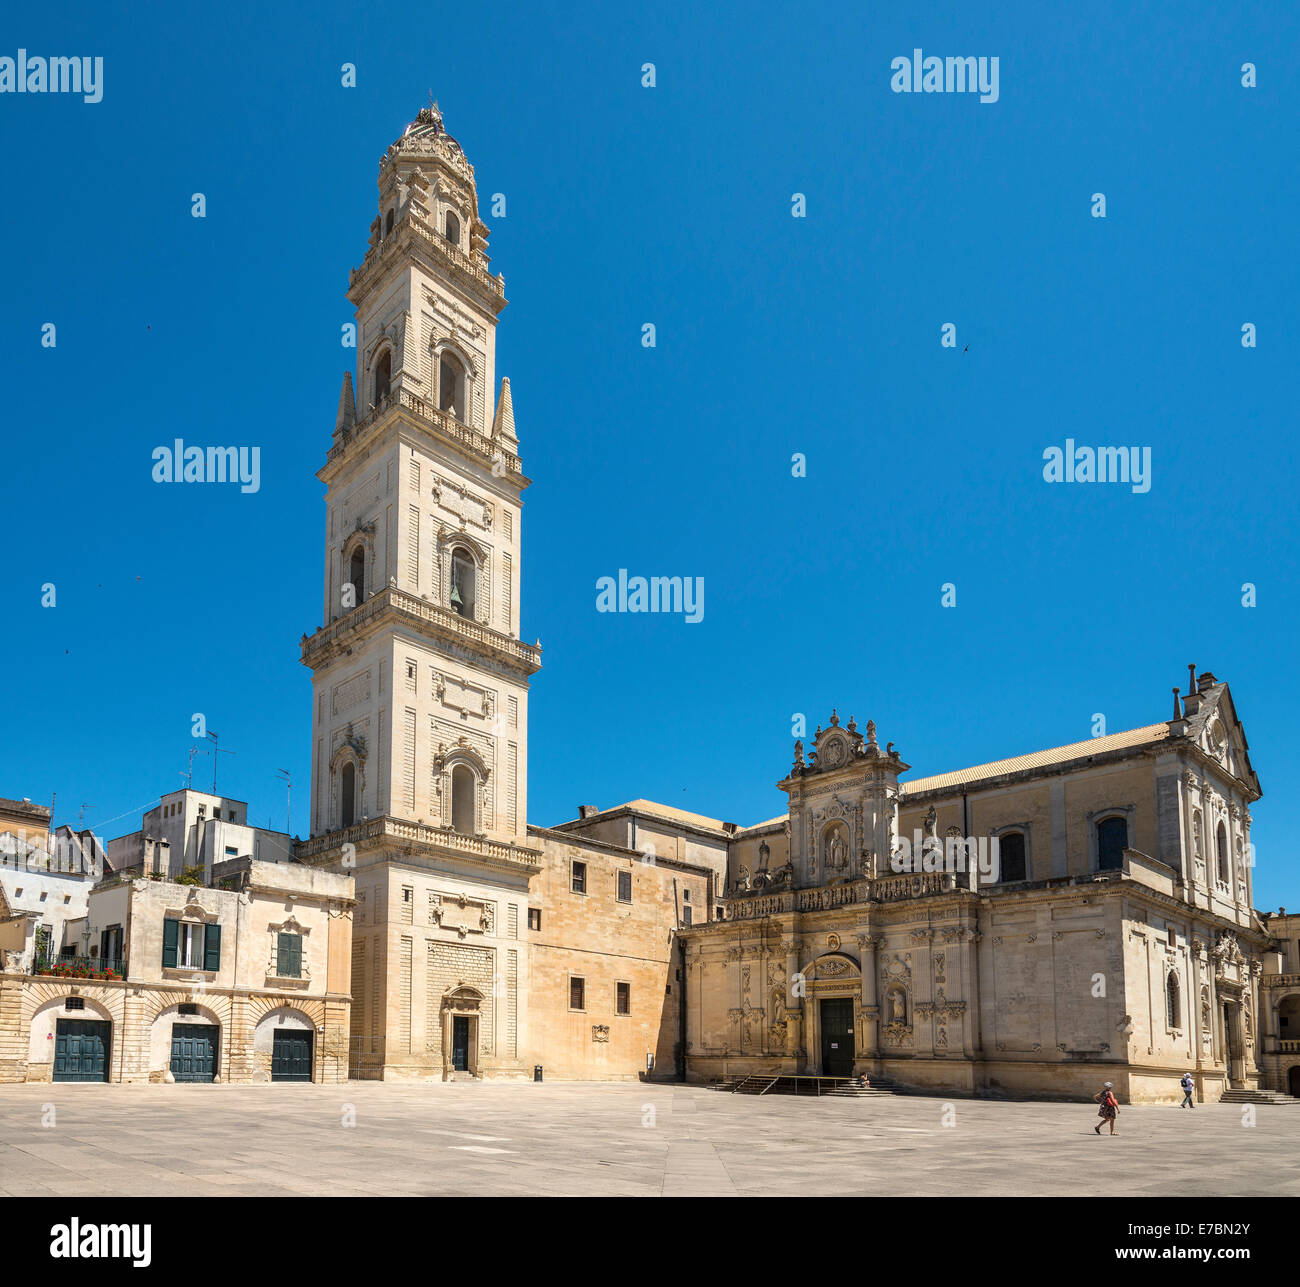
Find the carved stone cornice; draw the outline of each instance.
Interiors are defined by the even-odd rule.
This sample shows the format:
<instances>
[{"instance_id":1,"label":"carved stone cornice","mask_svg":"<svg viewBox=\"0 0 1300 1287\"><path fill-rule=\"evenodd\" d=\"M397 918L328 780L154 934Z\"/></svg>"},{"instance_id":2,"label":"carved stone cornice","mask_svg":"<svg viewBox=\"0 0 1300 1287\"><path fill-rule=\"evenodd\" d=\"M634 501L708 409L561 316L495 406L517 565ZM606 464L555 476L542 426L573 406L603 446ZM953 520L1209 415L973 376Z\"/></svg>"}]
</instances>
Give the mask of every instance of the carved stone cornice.
<instances>
[{"instance_id":1,"label":"carved stone cornice","mask_svg":"<svg viewBox=\"0 0 1300 1287\"><path fill-rule=\"evenodd\" d=\"M390 585L367 599L351 611L302 638L300 647L302 664L314 669L357 647L378 631L398 626L413 628L440 643L458 645L466 661L494 660L507 671L529 677L541 668L541 649L478 622L469 621L451 609L425 600Z\"/></svg>"}]
</instances>

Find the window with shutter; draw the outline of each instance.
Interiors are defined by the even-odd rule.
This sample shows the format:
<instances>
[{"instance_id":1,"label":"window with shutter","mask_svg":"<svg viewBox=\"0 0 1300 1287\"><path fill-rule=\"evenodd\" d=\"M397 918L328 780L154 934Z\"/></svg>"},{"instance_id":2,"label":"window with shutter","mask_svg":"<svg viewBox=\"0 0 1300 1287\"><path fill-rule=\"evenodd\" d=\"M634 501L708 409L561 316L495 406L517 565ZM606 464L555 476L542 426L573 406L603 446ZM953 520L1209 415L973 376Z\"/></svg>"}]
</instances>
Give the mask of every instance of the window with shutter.
<instances>
[{"instance_id":1,"label":"window with shutter","mask_svg":"<svg viewBox=\"0 0 1300 1287\"><path fill-rule=\"evenodd\" d=\"M277 974L284 978L301 978L302 940L299 934L280 932L278 936L277 965Z\"/></svg>"},{"instance_id":2,"label":"window with shutter","mask_svg":"<svg viewBox=\"0 0 1300 1287\"><path fill-rule=\"evenodd\" d=\"M163 968L176 968L179 931L179 922L173 919L165 919L163 923L163 941L162 964Z\"/></svg>"},{"instance_id":3,"label":"window with shutter","mask_svg":"<svg viewBox=\"0 0 1300 1287\"><path fill-rule=\"evenodd\" d=\"M219 924L208 924L206 930L204 958L205 962L204 967L207 971L220 971L220 952L221 928Z\"/></svg>"}]
</instances>

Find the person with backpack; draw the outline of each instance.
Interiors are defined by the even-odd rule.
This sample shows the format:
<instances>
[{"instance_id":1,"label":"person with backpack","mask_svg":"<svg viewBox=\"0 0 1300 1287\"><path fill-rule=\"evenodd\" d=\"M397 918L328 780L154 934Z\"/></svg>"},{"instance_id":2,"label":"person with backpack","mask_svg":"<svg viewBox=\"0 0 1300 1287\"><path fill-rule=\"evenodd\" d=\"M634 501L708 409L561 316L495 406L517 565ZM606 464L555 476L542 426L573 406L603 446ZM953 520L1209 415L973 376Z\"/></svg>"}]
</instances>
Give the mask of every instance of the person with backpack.
<instances>
[{"instance_id":1,"label":"person with backpack","mask_svg":"<svg viewBox=\"0 0 1300 1287\"><path fill-rule=\"evenodd\" d=\"M1194 1108L1193 1095L1194 1083L1189 1072L1185 1072L1180 1082L1181 1087L1184 1093L1184 1099L1180 1107Z\"/></svg>"},{"instance_id":2,"label":"person with backpack","mask_svg":"<svg viewBox=\"0 0 1300 1287\"><path fill-rule=\"evenodd\" d=\"M1112 1083L1106 1082L1101 1092L1093 1097L1095 1102L1100 1103L1099 1116L1102 1120L1098 1122L1094 1129L1096 1134L1100 1134L1102 1123L1109 1121L1111 1136L1116 1134L1115 1128L1116 1120L1119 1110L1118 1102L1112 1091Z\"/></svg>"}]
</instances>

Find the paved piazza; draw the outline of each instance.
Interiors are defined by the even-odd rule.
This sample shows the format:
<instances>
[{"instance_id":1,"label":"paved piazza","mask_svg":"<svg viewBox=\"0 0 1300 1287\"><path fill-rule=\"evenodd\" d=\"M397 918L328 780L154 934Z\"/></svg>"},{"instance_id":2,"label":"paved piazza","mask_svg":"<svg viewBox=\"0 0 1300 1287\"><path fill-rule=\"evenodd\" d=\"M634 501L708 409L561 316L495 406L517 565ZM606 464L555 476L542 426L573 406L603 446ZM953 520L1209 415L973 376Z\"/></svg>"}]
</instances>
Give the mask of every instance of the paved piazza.
<instances>
[{"instance_id":1,"label":"paved piazza","mask_svg":"<svg viewBox=\"0 0 1300 1287\"><path fill-rule=\"evenodd\" d=\"M364 1082L335 1087L308 1085L232 1086L34 1085L0 1088L0 1193L7 1195L616 1195L641 1196L829 1194L966 1195L1300 1195L1300 1106L1259 1106L1254 1128L1244 1127L1241 1106L1124 1107L1117 1139L1093 1135L1094 1110L1085 1104L1015 1103L912 1097L830 1099L738 1096L693 1086L573 1083L465 1083L400 1085ZM947 1104L955 1114L955 1126L940 1124ZM355 1127L342 1126L349 1104L355 1111ZM40 1125L51 1103L56 1125Z\"/></svg>"}]
</instances>

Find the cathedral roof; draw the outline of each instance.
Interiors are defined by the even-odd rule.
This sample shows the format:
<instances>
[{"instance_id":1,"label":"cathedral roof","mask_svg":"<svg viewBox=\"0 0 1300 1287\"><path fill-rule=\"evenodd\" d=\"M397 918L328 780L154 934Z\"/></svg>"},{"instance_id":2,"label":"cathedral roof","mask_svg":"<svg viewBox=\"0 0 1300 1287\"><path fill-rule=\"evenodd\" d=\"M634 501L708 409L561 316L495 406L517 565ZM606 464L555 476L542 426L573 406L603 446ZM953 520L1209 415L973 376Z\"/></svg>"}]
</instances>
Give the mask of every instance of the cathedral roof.
<instances>
[{"instance_id":1,"label":"cathedral roof","mask_svg":"<svg viewBox=\"0 0 1300 1287\"><path fill-rule=\"evenodd\" d=\"M698 827L720 831L724 830L724 822L720 820L645 799L636 799L614 807L614 810L622 810L656 816Z\"/></svg>"},{"instance_id":2,"label":"cathedral roof","mask_svg":"<svg viewBox=\"0 0 1300 1287\"><path fill-rule=\"evenodd\" d=\"M1171 735L1168 722L1150 725L971 767L953 772L914 780L900 784L905 795L940 789L948 789L969 785L1013 773L1058 765L1112 751L1136 747L1166 739Z\"/></svg>"}]
</instances>

